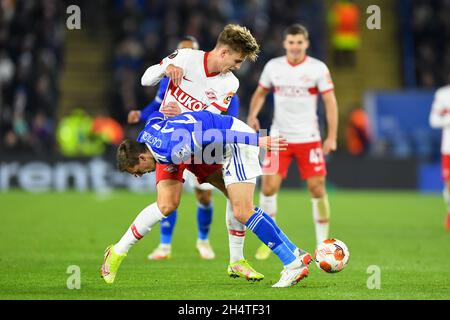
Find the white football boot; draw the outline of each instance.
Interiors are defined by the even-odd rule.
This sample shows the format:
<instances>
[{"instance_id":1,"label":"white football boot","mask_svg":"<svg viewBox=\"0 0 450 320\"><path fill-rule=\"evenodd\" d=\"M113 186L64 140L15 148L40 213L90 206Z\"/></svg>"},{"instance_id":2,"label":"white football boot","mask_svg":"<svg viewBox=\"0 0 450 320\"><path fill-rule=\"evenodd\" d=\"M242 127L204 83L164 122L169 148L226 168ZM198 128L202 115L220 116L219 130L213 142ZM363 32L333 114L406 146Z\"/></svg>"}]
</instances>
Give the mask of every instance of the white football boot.
<instances>
[{"instance_id":1,"label":"white football boot","mask_svg":"<svg viewBox=\"0 0 450 320\"><path fill-rule=\"evenodd\" d=\"M308 266L304 264L301 260L297 258L292 264L289 268L284 268L281 273L281 279L271 287L277 288L288 287L292 286L296 284L301 280L307 277L309 273Z\"/></svg>"},{"instance_id":2,"label":"white football boot","mask_svg":"<svg viewBox=\"0 0 450 320\"><path fill-rule=\"evenodd\" d=\"M215 254L209 242L209 240L203 240L197 239L196 247L199 252L201 258L207 260L211 260L215 258Z\"/></svg>"},{"instance_id":3,"label":"white football boot","mask_svg":"<svg viewBox=\"0 0 450 320\"><path fill-rule=\"evenodd\" d=\"M171 257L171 245L169 244L159 244L157 248L153 249L155 250L149 254L148 257L149 260L163 260L170 259Z\"/></svg>"}]
</instances>

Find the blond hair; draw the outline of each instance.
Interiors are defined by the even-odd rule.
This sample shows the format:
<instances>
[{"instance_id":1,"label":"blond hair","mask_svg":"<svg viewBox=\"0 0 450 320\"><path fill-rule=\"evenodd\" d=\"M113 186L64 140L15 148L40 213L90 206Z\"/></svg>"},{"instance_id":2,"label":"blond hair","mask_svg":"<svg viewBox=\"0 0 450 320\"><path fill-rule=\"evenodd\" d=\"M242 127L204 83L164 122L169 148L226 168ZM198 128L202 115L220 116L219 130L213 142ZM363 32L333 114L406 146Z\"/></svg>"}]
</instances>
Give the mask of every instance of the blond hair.
<instances>
[{"instance_id":1,"label":"blond hair","mask_svg":"<svg viewBox=\"0 0 450 320\"><path fill-rule=\"evenodd\" d=\"M257 42L253 36L247 28L239 25L233 24L227 24L223 30L220 34L217 40L216 47L224 45L228 46L233 50L242 54L246 58L253 62L257 59L260 48Z\"/></svg>"}]
</instances>

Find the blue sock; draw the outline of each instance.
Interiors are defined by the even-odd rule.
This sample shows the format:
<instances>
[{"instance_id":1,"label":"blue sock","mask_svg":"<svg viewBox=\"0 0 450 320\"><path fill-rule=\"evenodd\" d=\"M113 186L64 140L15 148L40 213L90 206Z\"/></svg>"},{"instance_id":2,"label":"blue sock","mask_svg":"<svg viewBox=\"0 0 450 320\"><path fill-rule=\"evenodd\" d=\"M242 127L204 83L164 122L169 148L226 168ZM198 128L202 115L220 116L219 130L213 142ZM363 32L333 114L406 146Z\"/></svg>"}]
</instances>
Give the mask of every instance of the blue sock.
<instances>
[{"instance_id":1,"label":"blue sock","mask_svg":"<svg viewBox=\"0 0 450 320\"><path fill-rule=\"evenodd\" d=\"M262 215L262 213L255 209L255 212L246 223L245 225L255 233L261 241L265 244L279 257L283 264L283 265L287 265L294 261L296 257L293 253L280 237L277 232L273 225Z\"/></svg>"},{"instance_id":2,"label":"blue sock","mask_svg":"<svg viewBox=\"0 0 450 320\"><path fill-rule=\"evenodd\" d=\"M177 210L175 210L167 217L160 221L160 243L163 244L171 244L172 241L172 237L177 218Z\"/></svg>"},{"instance_id":3,"label":"blue sock","mask_svg":"<svg viewBox=\"0 0 450 320\"><path fill-rule=\"evenodd\" d=\"M261 209L257 207L255 207L255 212L258 212L262 214L272 225L273 226L280 237L282 239L292 252L294 252L297 248L297 246L290 241L290 240L284 233L277 225L275 221L266 213Z\"/></svg>"},{"instance_id":4,"label":"blue sock","mask_svg":"<svg viewBox=\"0 0 450 320\"><path fill-rule=\"evenodd\" d=\"M207 240L208 238L211 222L212 224L213 208L212 201L210 204L206 206L199 203L197 205L197 212L198 234L198 238L201 240Z\"/></svg>"}]
</instances>

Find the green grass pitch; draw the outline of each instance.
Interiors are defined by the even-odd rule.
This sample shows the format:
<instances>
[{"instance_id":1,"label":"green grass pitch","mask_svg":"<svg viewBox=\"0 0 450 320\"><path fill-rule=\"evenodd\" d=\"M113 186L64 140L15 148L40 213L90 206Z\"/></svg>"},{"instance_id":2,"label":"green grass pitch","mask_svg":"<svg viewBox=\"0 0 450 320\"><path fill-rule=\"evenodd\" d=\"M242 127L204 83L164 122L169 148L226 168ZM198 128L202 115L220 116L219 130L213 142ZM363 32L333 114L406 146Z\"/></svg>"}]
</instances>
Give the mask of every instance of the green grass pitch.
<instances>
[{"instance_id":1,"label":"green grass pitch","mask_svg":"<svg viewBox=\"0 0 450 320\"><path fill-rule=\"evenodd\" d=\"M339 274L327 274L311 264L309 277L294 287L281 289L270 288L278 280L282 265L273 254L267 261L256 261L253 256L260 241L248 230L245 246L246 257L257 270L265 274L266 279L258 283L250 283L242 279L229 279L226 273L228 261L228 239L224 219L225 199L217 193L214 199L215 213L210 237L217 256L214 261L202 261L194 248L197 235L195 201L193 194L185 193L179 210L179 218L174 237L172 259L167 261L148 261L146 257L159 241L159 225L134 247L124 261L113 285L105 285L99 273L105 247L119 239L142 208L155 200L155 194L138 194L119 192L103 195L88 193L52 193L34 194L15 191L0 194L0 299L203 299L252 300L275 299L279 300L316 299L450 299L450 233L444 231L443 224L445 209L440 195L425 195L403 192L363 192L333 191L329 196L332 210L331 235L346 242L351 254L348 267ZM279 194L279 208L278 223L296 244L312 252L314 248L314 230L309 197L305 191L283 191ZM67 289L68 266L77 265L81 273L81 289ZM367 283L372 274L367 271L372 264L380 268L380 289L368 289Z\"/></svg>"}]
</instances>

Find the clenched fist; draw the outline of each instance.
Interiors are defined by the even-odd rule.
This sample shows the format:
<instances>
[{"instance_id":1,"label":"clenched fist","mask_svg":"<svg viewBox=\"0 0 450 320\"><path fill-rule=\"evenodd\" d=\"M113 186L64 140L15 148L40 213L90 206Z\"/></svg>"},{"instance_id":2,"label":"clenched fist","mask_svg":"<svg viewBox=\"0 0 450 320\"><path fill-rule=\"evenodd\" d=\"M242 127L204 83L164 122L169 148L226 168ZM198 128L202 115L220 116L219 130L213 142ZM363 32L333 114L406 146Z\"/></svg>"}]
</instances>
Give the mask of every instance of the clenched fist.
<instances>
[{"instance_id":1,"label":"clenched fist","mask_svg":"<svg viewBox=\"0 0 450 320\"><path fill-rule=\"evenodd\" d=\"M166 117L171 118L169 117L174 117L180 114L181 113L181 109L178 105L177 103L172 101L173 102L170 102L161 108L160 110Z\"/></svg>"},{"instance_id":2,"label":"clenched fist","mask_svg":"<svg viewBox=\"0 0 450 320\"><path fill-rule=\"evenodd\" d=\"M175 66L172 64L171 64L166 68L165 73L165 75L170 78L174 86L179 86L180 82L181 83L183 75L184 72L182 68Z\"/></svg>"},{"instance_id":3,"label":"clenched fist","mask_svg":"<svg viewBox=\"0 0 450 320\"><path fill-rule=\"evenodd\" d=\"M128 118L127 120L129 124L131 124L138 123L140 119L141 113L141 111L137 110L131 110L128 114Z\"/></svg>"}]
</instances>

